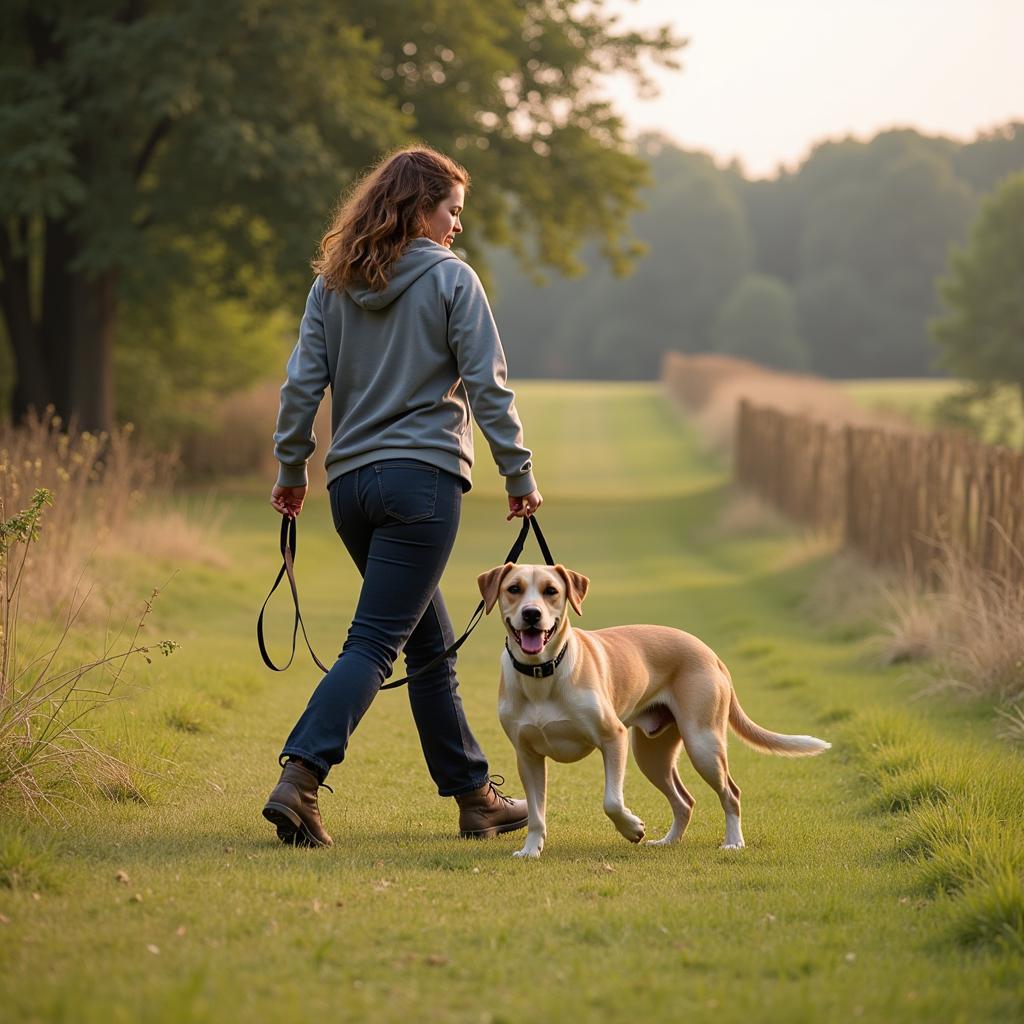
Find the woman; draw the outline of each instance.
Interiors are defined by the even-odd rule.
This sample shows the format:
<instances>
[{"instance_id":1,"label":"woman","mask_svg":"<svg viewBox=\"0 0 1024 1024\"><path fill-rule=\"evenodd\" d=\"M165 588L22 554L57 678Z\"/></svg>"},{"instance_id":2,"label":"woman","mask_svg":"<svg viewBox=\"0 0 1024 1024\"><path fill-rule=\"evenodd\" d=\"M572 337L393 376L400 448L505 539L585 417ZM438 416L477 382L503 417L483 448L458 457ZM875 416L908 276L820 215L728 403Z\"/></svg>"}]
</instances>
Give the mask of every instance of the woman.
<instances>
[{"instance_id":1,"label":"woman","mask_svg":"<svg viewBox=\"0 0 1024 1024\"><path fill-rule=\"evenodd\" d=\"M355 615L340 657L319 684L282 750L283 772L263 811L285 843L311 846L332 845L318 812L317 791L332 766L342 761L350 737L403 648L410 674L431 663L455 638L438 585L455 540L463 493L470 488L473 457L471 408L506 484L510 518L532 515L541 505L512 392L507 387L504 355L484 291L474 271L449 250L458 233L469 177L465 169L433 149L413 146L390 155L361 181L324 237L297 344L288 363L275 437L280 472L270 502L282 514L298 516L306 493L306 464L314 450L313 419L328 384L332 390L332 439L325 463L334 525L364 579ZM462 836L487 837L526 826L526 802L502 795L490 781L487 762L467 723L458 692L454 654L407 684L410 702L428 768L441 796L456 797Z\"/></svg>"}]
</instances>

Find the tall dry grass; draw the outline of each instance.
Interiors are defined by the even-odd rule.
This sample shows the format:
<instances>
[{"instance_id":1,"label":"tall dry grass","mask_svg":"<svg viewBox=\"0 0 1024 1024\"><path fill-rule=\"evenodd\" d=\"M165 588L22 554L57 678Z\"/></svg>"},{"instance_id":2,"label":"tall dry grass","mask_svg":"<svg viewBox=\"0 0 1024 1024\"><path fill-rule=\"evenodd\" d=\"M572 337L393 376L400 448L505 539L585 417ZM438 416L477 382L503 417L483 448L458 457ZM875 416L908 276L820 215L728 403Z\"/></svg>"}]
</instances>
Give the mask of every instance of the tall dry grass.
<instances>
[{"instance_id":1,"label":"tall dry grass","mask_svg":"<svg viewBox=\"0 0 1024 1024\"><path fill-rule=\"evenodd\" d=\"M935 574L927 587L919 575L909 571L880 567L849 551L841 552L819 575L808 594L806 606L818 622L832 626L839 624L859 635L866 635L865 651L886 665L904 664L912 669L908 677L916 695L950 691L996 704L1001 736L1015 742L1024 742L1024 591L990 573L981 572L954 546L936 543Z\"/></svg>"},{"instance_id":2,"label":"tall dry grass","mask_svg":"<svg viewBox=\"0 0 1024 1024\"><path fill-rule=\"evenodd\" d=\"M215 536L219 523L187 515L173 497L173 484L181 468L178 452L160 453L139 446L130 423L109 434L63 429L62 421L49 410L45 416L32 415L22 426L0 425L0 508L17 511L37 489L45 489L55 497L47 516L46 537L27 554L27 582L21 599L26 615L46 617L66 611L76 587L94 591L108 567L126 552L156 557L224 564ZM101 588L79 613L82 623L98 621L110 611L111 599Z\"/></svg>"},{"instance_id":3,"label":"tall dry grass","mask_svg":"<svg viewBox=\"0 0 1024 1024\"><path fill-rule=\"evenodd\" d=\"M939 543L937 547L935 584L928 588L907 574L885 587L886 609L882 648L890 660L930 660L933 664L931 689L952 689L995 700L1013 708L1024 698L1024 591L993 574L980 571L954 546Z\"/></svg>"}]
</instances>

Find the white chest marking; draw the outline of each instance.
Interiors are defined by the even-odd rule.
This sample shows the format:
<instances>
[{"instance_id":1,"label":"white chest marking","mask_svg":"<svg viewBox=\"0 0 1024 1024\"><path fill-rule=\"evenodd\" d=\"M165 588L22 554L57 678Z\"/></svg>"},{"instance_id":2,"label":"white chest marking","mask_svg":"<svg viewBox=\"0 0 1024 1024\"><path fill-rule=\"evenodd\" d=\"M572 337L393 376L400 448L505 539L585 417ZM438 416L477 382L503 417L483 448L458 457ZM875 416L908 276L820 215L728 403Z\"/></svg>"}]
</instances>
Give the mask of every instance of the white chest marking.
<instances>
[{"instance_id":1,"label":"white chest marking","mask_svg":"<svg viewBox=\"0 0 1024 1024\"><path fill-rule=\"evenodd\" d=\"M506 663L504 674L505 695L499 707L499 714L506 731L514 743L542 756L561 762L578 761L598 746L600 711L600 704L594 692L571 685L564 669L547 678L536 679L522 675Z\"/></svg>"}]
</instances>

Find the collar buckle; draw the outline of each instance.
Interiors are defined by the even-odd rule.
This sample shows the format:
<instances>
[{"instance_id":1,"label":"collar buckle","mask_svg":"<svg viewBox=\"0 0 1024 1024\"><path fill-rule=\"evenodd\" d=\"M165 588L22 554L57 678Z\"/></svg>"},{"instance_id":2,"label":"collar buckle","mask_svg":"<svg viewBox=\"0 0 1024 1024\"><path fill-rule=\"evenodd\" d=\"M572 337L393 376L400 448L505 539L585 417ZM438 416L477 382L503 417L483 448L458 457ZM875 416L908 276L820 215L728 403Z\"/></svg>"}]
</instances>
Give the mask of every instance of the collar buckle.
<instances>
[{"instance_id":1,"label":"collar buckle","mask_svg":"<svg viewBox=\"0 0 1024 1024\"><path fill-rule=\"evenodd\" d=\"M506 638L505 648L515 670L524 675L537 679L546 678L553 675L555 671L561 663L568 649L568 640L554 659L537 664L529 664L518 661L512 651L511 647Z\"/></svg>"}]
</instances>

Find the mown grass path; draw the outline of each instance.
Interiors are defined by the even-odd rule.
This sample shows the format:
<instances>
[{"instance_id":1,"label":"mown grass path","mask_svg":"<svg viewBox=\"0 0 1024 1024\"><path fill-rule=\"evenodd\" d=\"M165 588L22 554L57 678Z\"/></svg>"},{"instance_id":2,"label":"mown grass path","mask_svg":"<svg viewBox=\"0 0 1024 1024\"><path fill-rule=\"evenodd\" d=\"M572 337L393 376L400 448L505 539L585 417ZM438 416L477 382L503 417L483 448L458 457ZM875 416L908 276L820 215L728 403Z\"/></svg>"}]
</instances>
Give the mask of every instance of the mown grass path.
<instances>
[{"instance_id":1,"label":"mown grass path","mask_svg":"<svg viewBox=\"0 0 1024 1024\"><path fill-rule=\"evenodd\" d=\"M5 824L8 887L0 890L0 1004L4 1021L598 1021L966 1021L1019 1019L1023 1004L1019 954L1006 947L961 948L949 935L947 901L922 891L913 865L895 852L899 818L883 812L854 752L866 710L904 708L909 692L898 672L871 670L853 640L811 627L800 600L816 559L814 547L777 532L725 536L715 527L726 500L726 469L706 456L653 386L535 385L523 387L520 402L547 502L541 518L557 558L592 577L582 626L644 621L676 625L704 637L728 662L746 712L767 728L820 735L836 744L825 756L797 761L770 757L731 742L731 771L742 789L746 851L719 851L724 819L717 800L683 758L680 772L698 802L689 832L674 849L632 847L601 813L601 758L550 769L548 845L539 863L512 859L520 836L473 844L455 839L455 807L436 796L426 775L403 691L379 696L320 803L337 845L328 852L279 847L258 809L277 776L276 753L317 678L306 657L282 677L263 669L252 632L256 612L277 567L275 518L259 488L223 497L230 510L223 537L232 561L228 571L185 568L161 596L150 636L176 638L185 649L155 665L120 711L139 757L170 756L148 804L103 802L71 812L56 842L41 827ZM326 501L312 500L300 520L298 571L306 621L321 659L338 649L351 613L357 580L330 525ZM461 624L477 601L474 577L501 557L510 541L497 480L484 451L444 587L453 615ZM491 617L460 655L460 675L471 722L493 764L519 792L512 753L496 719L495 696L501 625ZM979 713L935 702L911 712L926 728L967 752L992 748L990 722ZM658 838L671 820L664 800L630 764L626 799ZM139 592L167 577L166 566L138 566ZM280 654L288 606L281 600L269 628Z\"/></svg>"}]
</instances>

